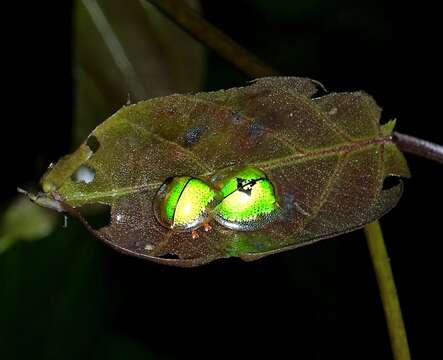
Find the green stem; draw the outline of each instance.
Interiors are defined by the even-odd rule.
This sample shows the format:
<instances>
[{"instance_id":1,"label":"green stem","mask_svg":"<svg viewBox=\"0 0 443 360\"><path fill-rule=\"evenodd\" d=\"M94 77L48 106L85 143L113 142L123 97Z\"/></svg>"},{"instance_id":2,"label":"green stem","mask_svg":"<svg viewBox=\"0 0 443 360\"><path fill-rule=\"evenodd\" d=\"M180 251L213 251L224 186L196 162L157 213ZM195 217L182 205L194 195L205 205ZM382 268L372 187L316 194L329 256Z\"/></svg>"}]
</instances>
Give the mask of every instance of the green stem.
<instances>
[{"instance_id":1,"label":"green stem","mask_svg":"<svg viewBox=\"0 0 443 360\"><path fill-rule=\"evenodd\" d=\"M394 359L399 360L410 360L410 355L406 332L392 271L380 224L377 220L365 226L364 231L369 249L381 296Z\"/></svg>"},{"instance_id":2,"label":"green stem","mask_svg":"<svg viewBox=\"0 0 443 360\"><path fill-rule=\"evenodd\" d=\"M278 74L277 72L263 63L255 56L249 52L204 19L190 8L181 0L148 0L157 7L167 16L195 38L216 52L223 58L235 65L246 74L253 78ZM380 224L376 221L364 227L381 295L393 353L395 360L406 360L410 359L409 351L406 334L394 281L381 230Z\"/></svg>"},{"instance_id":3,"label":"green stem","mask_svg":"<svg viewBox=\"0 0 443 360\"><path fill-rule=\"evenodd\" d=\"M217 53L223 58L235 66L244 73L254 78L275 75L276 73L273 69L265 64L257 57L245 49L217 28L205 20L182 0L148 0L153 4L168 17L197 40L204 44Z\"/></svg>"}]
</instances>

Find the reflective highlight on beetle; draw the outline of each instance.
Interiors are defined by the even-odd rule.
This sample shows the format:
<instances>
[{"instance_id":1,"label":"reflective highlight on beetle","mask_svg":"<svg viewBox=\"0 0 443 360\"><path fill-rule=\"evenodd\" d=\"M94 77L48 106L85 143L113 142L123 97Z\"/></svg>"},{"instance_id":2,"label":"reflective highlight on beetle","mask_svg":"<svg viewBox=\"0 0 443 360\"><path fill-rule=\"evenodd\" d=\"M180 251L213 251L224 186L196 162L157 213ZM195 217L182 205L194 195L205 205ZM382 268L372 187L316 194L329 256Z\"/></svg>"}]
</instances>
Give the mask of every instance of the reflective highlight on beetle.
<instances>
[{"instance_id":1,"label":"reflective highlight on beetle","mask_svg":"<svg viewBox=\"0 0 443 360\"><path fill-rule=\"evenodd\" d=\"M177 231L192 230L209 223L208 212L216 203L218 199L218 193L207 184L199 179L187 176L168 178L157 192L154 202L154 213L158 221L165 227ZM193 233L194 237L197 234Z\"/></svg>"},{"instance_id":2,"label":"reflective highlight on beetle","mask_svg":"<svg viewBox=\"0 0 443 360\"><path fill-rule=\"evenodd\" d=\"M214 219L226 227L231 229L244 231L260 229L275 219L279 212L279 208L274 187L263 171L253 167L245 167L226 178L214 187L219 188L223 199L214 210Z\"/></svg>"},{"instance_id":3,"label":"reflective highlight on beetle","mask_svg":"<svg viewBox=\"0 0 443 360\"><path fill-rule=\"evenodd\" d=\"M228 229L243 231L259 230L277 218L280 209L274 186L263 171L253 167L247 166L226 175L212 186L197 178L186 176L175 177L167 179L157 192L154 202L154 213L158 221L165 227L174 231L183 231L190 230L194 238L199 236L195 230L202 226L206 232L211 229L209 223L212 219Z\"/></svg>"}]
</instances>

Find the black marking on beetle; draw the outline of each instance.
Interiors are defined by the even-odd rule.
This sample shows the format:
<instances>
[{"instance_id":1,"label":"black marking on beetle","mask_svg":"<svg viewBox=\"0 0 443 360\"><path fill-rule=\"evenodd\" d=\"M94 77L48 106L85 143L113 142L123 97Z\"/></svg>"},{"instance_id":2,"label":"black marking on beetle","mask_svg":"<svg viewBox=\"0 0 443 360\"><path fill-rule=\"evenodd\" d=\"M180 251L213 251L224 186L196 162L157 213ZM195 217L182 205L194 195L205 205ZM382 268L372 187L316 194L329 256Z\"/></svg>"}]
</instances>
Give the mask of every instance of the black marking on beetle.
<instances>
[{"instance_id":1,"label":"black marking on beetle","mask_svg":"<svg viewBox=\"0 0 443 360\"><path fill-rule=\"evenodd\" d=\"M251 196L251 194L253 186L255 186L257 182L262 180L266 180L267 179L263 178L248 180L240 178L236 178L237 184L237 190L241 192L245 193L250 196Z\"/></svg>"},{"instance_id":2,"label":"black marking on beetle","mask_svg":"<svg viewBox=\"0 0 443 360\"><path fill-rule=\"evenodd\" d=\"M256 183L256 182L257 181L253 180L248 183L247 180L239 178L236 178L237 184L237 190L246 194L249 196L251 196L252 188Z\"/></svg>"},{"instance_id":3,"label":"black marking on beetle","mask_svg":"<svg viewBox=\"0 0 443 360\"><path fill-rule=\"evenodd\" d=\"M183 137L183 139L185 146L189 147L195 145L201 138L203 134L207 131L208 127L206 125L204 126L190 128L186 131Z\"/></svg>"},{"instance_id":4,"label":"black marking on beetle","mask_svg":"<svg viewBox=\"0 0 443 360\"><path fill-rule=\"evenodd\" d=\"M261 136L263 135L265 131L265 127L262 123L255 121L249 126L249 134L252 138L256 138Z\"/></svg>"}]
</instances>

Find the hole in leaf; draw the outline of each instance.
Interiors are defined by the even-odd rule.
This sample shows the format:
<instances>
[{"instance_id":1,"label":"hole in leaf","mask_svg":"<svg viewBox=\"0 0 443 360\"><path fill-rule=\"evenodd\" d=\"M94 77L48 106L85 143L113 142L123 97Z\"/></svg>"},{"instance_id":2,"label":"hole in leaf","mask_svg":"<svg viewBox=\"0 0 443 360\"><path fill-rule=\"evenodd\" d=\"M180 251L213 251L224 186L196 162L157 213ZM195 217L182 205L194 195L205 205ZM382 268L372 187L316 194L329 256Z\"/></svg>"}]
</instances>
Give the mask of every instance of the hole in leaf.
<instances>
[{"instance_id":1,"label":"hole in leaf","mask_svg":"<svg viewBox=\"0 0 443 360\"><path fill-rule=\"evenodd\" d=\"M110 205L102 204L90 204L82 206L78 210L81 214L86 220L92 228L96 229L96 230L109 225L111 221L111 209Z\"/></svg>"},{"instance_id":2,"label":"hole in leaf","mask_svg":"<svg viewBox=\"0 0 443 360\"><path fill-rule=\"evenodd\" d=\"M167 259L180 259L178 255L169 253L166 254L159 257L162 257L160 258Z\"/></svg>"},{"instance_id":3,"label":"hole in leaf","mask_svg":"<svg viewBox=\"0 0 443 360\"><path fill-rule=\"evenodd\" d=\"M100 144L98 140L95 135L90 135L87 140L86 143L86 144L94 154L95 153L99 150Z\"/></svg>"},{"instance_id":4,"label":"hole in leaf","mask_svg":"<svg viewBox=\"0 0 443 360\"><path fill-rule=\"evenodd\" d=\"M80 182L89 183L93 181L95 177L96 174L94 170L89 167L85 165L81 165L71 176L72 181L76 182Z\"/></svg>"},{"instance_id":5,"label":"hole in leaf","mask_svg":"<svg viewBox=\"0 0 443 360\"><path fill-rule=\"evenodd\" d=\"M395 187L395 186L399 185L401 181L400 177L396 176L389 176L384 179L382 190L388 190Z\"/></svg>"}]
</instances>

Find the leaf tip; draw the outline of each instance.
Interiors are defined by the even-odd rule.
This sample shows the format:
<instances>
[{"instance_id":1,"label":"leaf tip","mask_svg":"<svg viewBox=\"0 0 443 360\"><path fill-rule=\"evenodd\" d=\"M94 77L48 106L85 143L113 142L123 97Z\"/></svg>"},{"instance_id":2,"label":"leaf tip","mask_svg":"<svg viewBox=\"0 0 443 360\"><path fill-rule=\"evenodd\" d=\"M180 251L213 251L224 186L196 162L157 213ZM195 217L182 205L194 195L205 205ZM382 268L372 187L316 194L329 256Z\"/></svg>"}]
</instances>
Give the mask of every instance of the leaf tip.
<instances>
[{"instance_id":1,"label":"leaf tip","mask_svg":"<svg viewBox=\"0 0 443 360\"><path fill-rule=\"evenodd\" d=\"M396 125L396 123L397 119L391 119L386 123L382 125L381 126L381 130L384 136L391 136Z\"/></svg>"},{"instance_id":2,"label":"leaf tip","mask_svg":"<svg viewBox=\"0 0 443 360\"><path fill-rule=\"evenodd\" d=\"M53 198L44 193L35 193L29 192L19 187L17 187L18 194L19 193L24 195L27 197L33 202L42 207L57 211L58 212L64 212L65 210L62 204L59 200Z\"/></svg>"}]
</instances>

